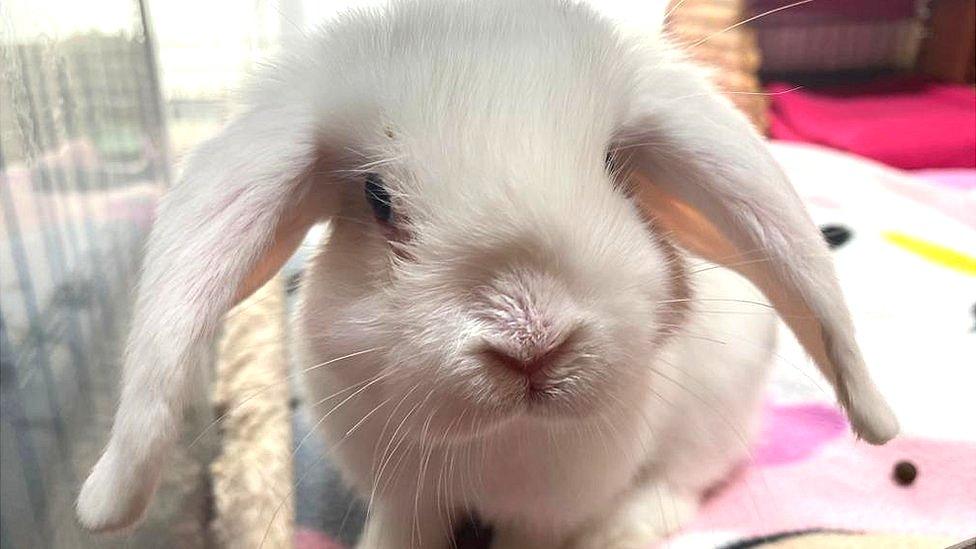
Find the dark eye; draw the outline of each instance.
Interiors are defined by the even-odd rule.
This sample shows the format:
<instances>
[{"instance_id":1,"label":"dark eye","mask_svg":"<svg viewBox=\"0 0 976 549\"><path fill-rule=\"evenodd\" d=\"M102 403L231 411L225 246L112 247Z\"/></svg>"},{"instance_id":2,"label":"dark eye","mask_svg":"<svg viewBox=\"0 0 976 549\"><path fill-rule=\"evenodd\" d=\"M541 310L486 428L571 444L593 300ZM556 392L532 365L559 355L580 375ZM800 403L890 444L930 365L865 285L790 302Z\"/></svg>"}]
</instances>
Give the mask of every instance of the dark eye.
<instances>
[{"instance_id":1,"label":"dark eye","mask_svg":"<svg viewBox=\"0 0 976 549\"><path fill-rule=\"evenodd\" d=\"M377 220L385 223L390 221L392 213L391 197L382 180L377 174L368 174L365 183L365 193L366 199L372 209Z\"/></svg>"}]
</instances>

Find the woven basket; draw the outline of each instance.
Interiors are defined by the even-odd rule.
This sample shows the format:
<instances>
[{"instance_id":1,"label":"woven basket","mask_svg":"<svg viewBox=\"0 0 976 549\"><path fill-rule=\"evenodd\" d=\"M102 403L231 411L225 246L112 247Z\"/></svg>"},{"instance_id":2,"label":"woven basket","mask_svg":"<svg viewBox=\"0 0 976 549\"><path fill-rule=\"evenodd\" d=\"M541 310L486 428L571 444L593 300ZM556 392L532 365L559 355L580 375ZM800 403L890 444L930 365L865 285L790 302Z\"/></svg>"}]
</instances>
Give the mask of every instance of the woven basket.
<instances>
[{"instance_id":1,"label":"woven basket","mask_svg":"<svg viewBox=\"0 0 976 549\"><path fill-rule=\"evenodd\" d=\"M715 82L728 96L753 122L761 132L766 133L768 102L767 97L762 94L762 88L757 75L761 62L761 58L754 31L746 25L729 28L746 19L745 1L741 0L672 0L668 9L670 14L665 24L666 32L698 62L715 69Z\"/></svg>"}]
</instances>

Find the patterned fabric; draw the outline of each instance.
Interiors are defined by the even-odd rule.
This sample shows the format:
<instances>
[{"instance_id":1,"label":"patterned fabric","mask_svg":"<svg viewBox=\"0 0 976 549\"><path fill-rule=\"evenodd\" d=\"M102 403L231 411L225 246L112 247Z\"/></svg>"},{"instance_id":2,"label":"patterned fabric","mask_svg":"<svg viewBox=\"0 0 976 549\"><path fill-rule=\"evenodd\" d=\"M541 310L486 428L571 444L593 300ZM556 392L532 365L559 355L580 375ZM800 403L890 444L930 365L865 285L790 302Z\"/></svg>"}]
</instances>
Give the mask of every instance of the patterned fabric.
<instances>
[{"instance_id":1,"label":"patterned fabric","mask_svg":"<svg viewBox=\"0 0 976 549\"><path fill-rule=\"evenodd\" d=\"M853 439L828 387L785 328L778 351L779 361L769 393L762 435L750 461L706 502L695 520L665 545L671 548L721 547L755 538L814 529L847 532L854 534L802 535L748 546L830 547L857 546L943 547L976 534L976 424L967 410L976 381L976 210L976 170L929 171L921 178L840 152L809 145L773 142L772 149L812 211L816 223L846 226L854 236L834 251L837 267L869 366L902 422L903 434L886 446L875 447ZM910 484L900 484L893 472L900 461L913 464L918 474Z\"/></svg>"}]
</instances>

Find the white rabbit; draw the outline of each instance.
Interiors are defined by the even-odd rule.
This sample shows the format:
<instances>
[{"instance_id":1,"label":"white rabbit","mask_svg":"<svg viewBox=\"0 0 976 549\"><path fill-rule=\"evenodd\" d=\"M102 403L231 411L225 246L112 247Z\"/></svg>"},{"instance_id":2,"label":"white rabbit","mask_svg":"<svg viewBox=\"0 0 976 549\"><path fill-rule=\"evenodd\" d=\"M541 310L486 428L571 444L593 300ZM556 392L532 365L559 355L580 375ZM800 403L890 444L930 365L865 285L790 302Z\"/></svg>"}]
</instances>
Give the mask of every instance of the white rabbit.
<instances>
[{"instance_id":1,"label":"white rabbit","mask_svg":"<svg viewBox=\"0 0 976 549\"><path fill-rule=\"evenodd\" d=\"M857 433L871 443L882 443L897 433L897 422L867 375L825 245L798 198L746 119L659 37L626 37L583 5L555 0L397 2L386 10L348 13L260 77L247 110L195 153L163 204L149 243L126 355L124 386L111 441L80 492L80 522L95 531L122 528L137 522L152 497L168 447L173 443L188 375L228 309L275 273L315 222L331 219L332 230L307 275L297 322L299 352L310 369L307 382L328 413L321 423L346 478L372 505L361 547L447 547L451 523L471 512L494 526L496 547L635 546L665 534L693 513L698 497L744 455L772 344L772 322L758 302L765 296L791 327L833 386ZM736 269L763 292L723 268L702 267L690 253ZM720 304L749 314L716 314Z\"/></svg>"}]
</instances>

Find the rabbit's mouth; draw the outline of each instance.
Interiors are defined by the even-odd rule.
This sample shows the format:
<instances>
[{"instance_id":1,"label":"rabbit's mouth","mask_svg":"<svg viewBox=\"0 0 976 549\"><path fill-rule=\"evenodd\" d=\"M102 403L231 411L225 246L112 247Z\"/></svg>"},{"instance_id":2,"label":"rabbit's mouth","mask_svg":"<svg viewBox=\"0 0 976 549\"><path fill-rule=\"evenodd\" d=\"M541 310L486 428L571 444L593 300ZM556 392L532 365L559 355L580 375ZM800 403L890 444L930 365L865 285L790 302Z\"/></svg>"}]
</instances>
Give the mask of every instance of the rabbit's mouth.
<instances>
[{"instance_id":1,"label":"rabbit's mouth","mask_svg":"<svg viewBox=\"0 0 976 549\"><path fill-rule=\"evenodd\" d=\"M574 420L585 419L597 413L599 405L590 393L568 384L554 384L538 388L530 387L524 394L522 398L522 405L523 415L550 420Z\"/></svg>"},{"instance_id":2,"label":"rabbit's mouth","mask_svg":"<svg viewBox=\"0 0 976 549\"><path fill-rule=\"evenodd\" d=\"M549 418L588 416L579 405L574 405L575 396L568 391L557 387L547 387L545 388L531 388L525 392L523 399L524 414L534 417Z\"/></svg>"},{"instance_id":3,"label":"rabbit's mouth","mask_svg":"<svg viewBox=\"0 0 976 549\"><path fill-rule=\"evenodd\" d=\"M571 375L546 375L529 377L525 381L525 387L521 399L527 409L532 413L538 412L540 409L567 406L580 397L579 376Z\"/></svg>"},{"instance_id":4,"label":"rabbit's mouth","mask_svg":"<svg viewBox=\"0 0 976 549\"><path fill-rule=\"evenodd\" d=\"M413 426L427 438L449 443L465 441L489 435L513 423L542 422L555 426L562 423L573 424L602 415L608 400L601 397L606 388L584 373L576 373L568 375L536 379L508 375L484 384L478 384L483 390L461 393L451 392L432 399L428 405L439 409L429 422L421 421L428 416L418 410Z\"/></svg>"},{"instance_id":5,"label":"rabbit's mouth","mask_svg":"<svg viewBox=\"0 0 976 549\"><path fill-rule=\"evenodd\" d=\"M524 417L557 421L562 420L578 420L587 418L599 412L603 401L598 397L602 390L599 381L587 373L588 367L581 361L565 364L551 372L541 371L536 375L511 379L499 389L497 396L504 404L484 411L504 421L512 417Z\"/></svg>"}]
</instances>

